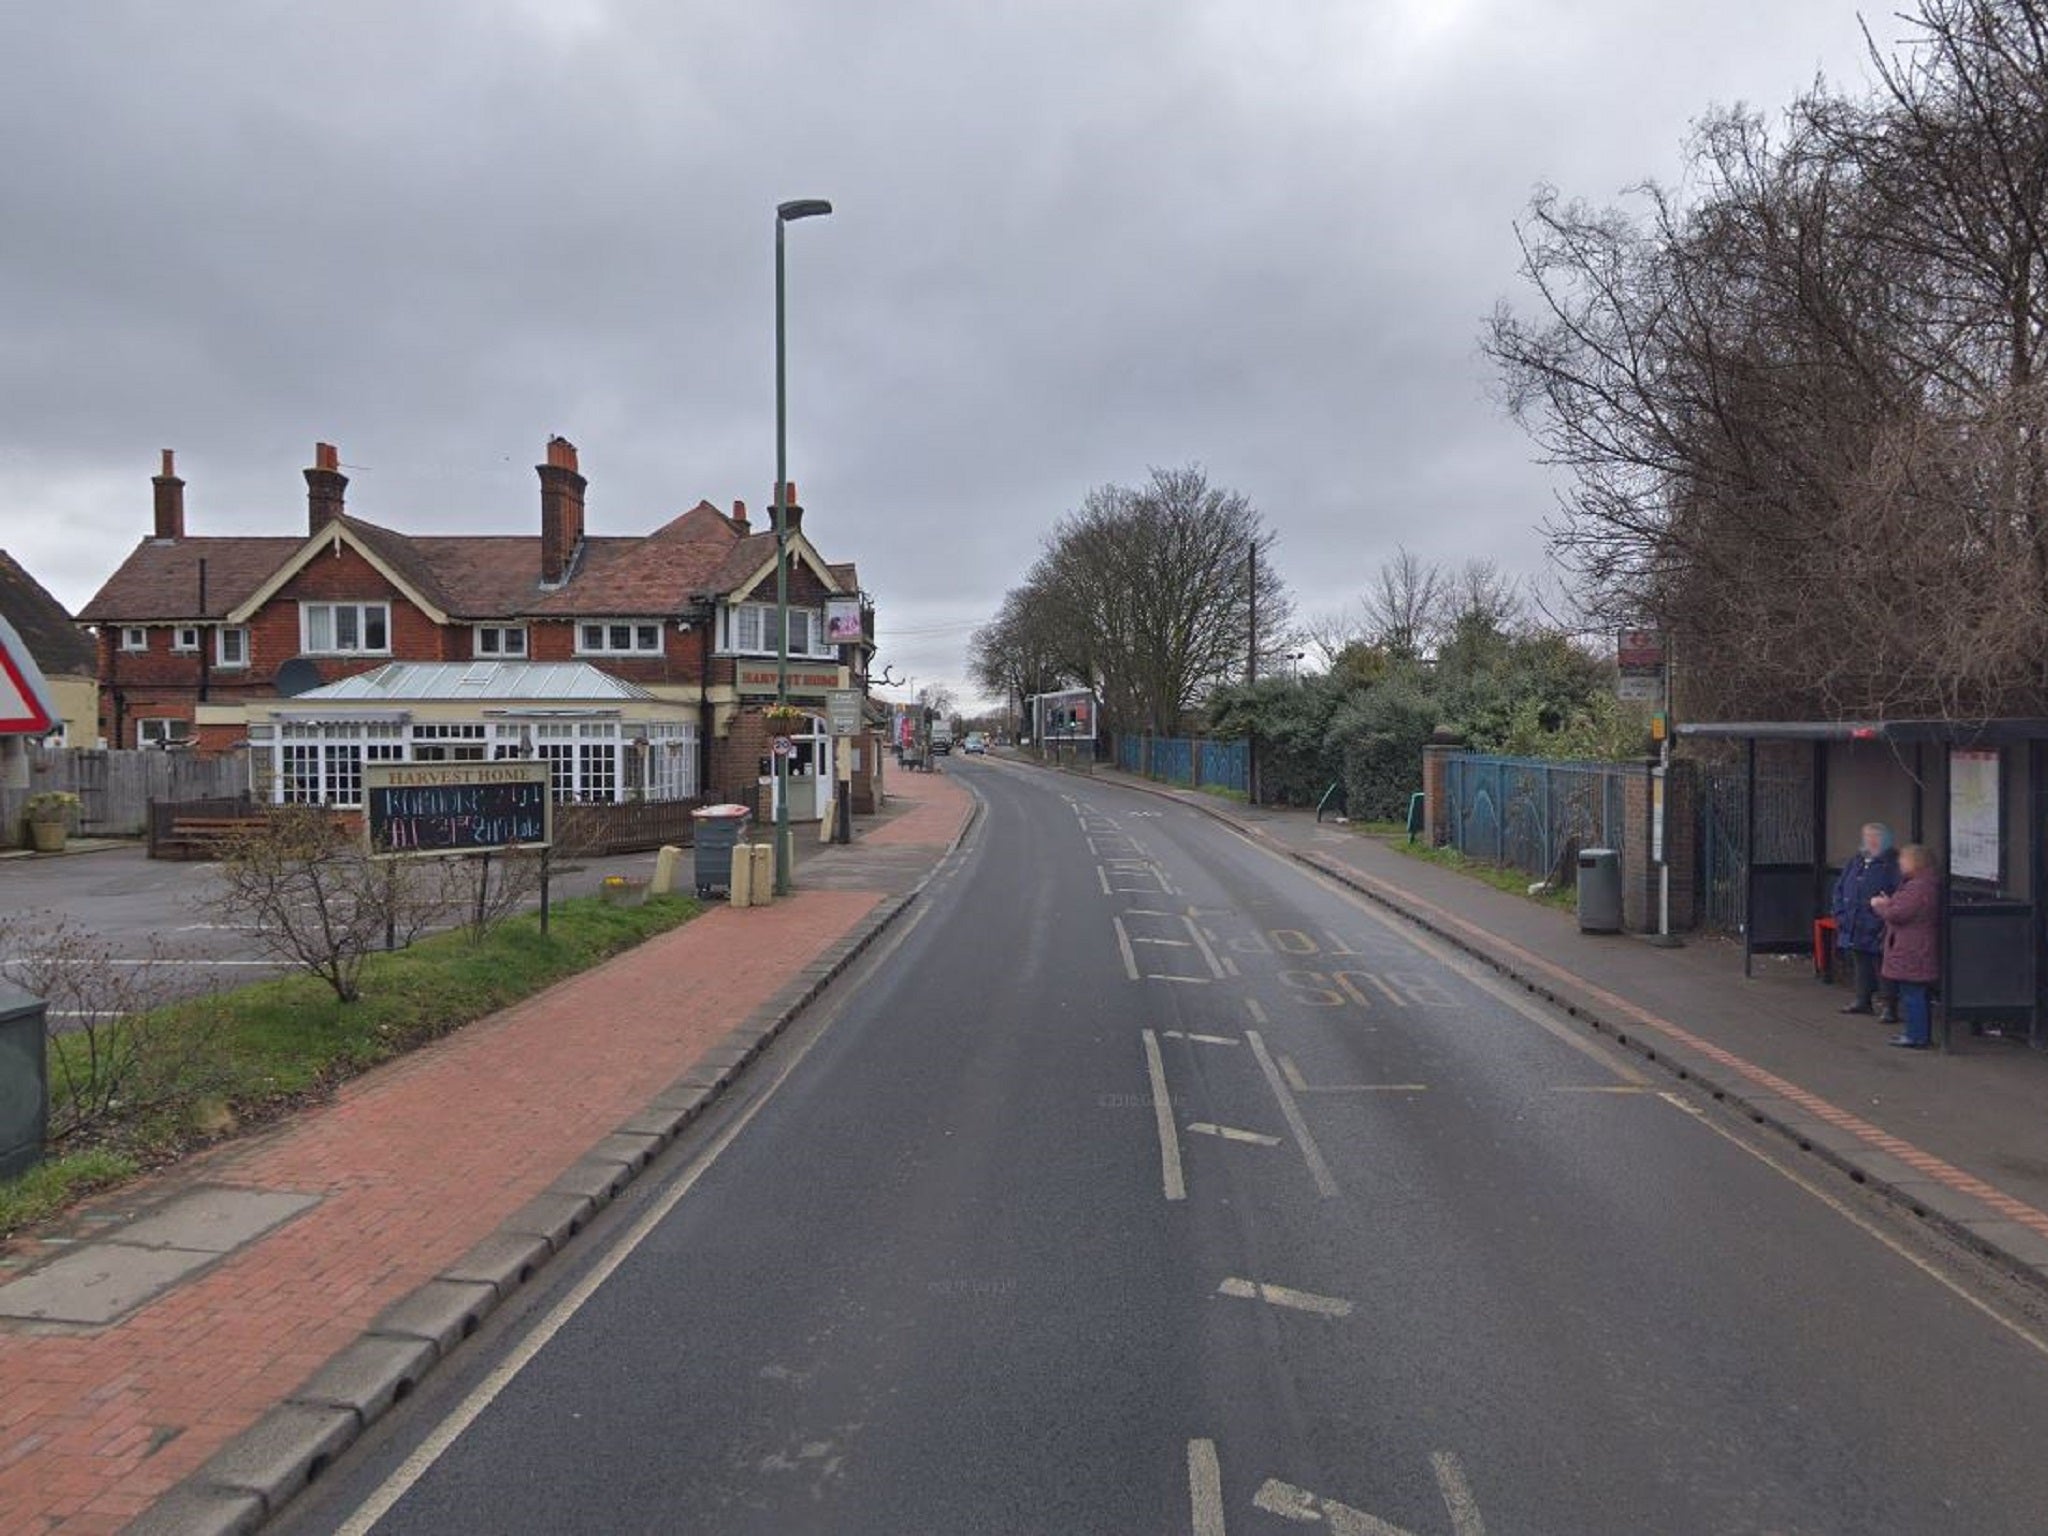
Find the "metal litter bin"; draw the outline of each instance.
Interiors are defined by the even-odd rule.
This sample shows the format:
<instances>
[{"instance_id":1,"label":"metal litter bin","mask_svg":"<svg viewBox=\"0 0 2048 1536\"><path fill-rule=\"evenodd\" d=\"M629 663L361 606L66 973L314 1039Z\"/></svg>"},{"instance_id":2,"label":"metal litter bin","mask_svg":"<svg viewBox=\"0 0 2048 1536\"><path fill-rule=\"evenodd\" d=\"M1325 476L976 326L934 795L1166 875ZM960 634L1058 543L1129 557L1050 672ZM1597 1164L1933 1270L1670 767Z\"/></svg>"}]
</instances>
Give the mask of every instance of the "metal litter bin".
<instances>
[{"instance_id":1,"label":"metal litter bin","mask_svg":"<svg viewBox=\"0 0 2048 1536\"><path fill-rule=\"evenodd\" d=\"M729 803L700 808L693 812L694 832L694 877L697 893L701 897L730 892L732 849L744 839L751 820L751 812L747 806Z\"/></svg>"},{"instance_id":2,"label":"metal litter bin","mask_svg":"<svg viewBox=\"0 0 2048 1536\"><path fill-rule=\"evenodd\" d=\"M1622 931L1622 886L1618 852L1614 849L1592 848L1579 852L1577 871L1577 900L1579 929L1587 933L1618 933Z\"/></svg>"}]
</instances>

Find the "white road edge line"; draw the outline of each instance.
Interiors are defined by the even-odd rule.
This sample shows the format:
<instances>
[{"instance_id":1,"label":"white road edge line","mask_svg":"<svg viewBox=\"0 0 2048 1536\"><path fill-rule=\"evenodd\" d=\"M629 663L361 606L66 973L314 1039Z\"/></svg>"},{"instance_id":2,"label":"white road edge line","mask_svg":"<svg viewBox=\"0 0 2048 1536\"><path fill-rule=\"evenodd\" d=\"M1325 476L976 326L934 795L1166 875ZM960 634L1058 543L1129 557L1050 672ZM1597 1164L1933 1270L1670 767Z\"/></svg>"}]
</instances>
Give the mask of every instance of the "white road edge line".
<instances>
[{"instance_id":1,"label":"white road edge line","mask_svg":"<svg viewBox=\"0 0 2048 1536\"><path fill-rule=\"evenodd\" d=\"M609 1253L605 1255L408 1456L336 1531L335 1536L367 1536L552 1340L668 1216L770 1100L826 1031L821 1029L794 1052L756 1098L695 1157L678 1180L637 1219ZM893 940L878 953L881 959L895 952L932 907L920 904L897 930Z\"/></svg>"},{"instance_id":2,"label":"white road edge line","mask_svg":"<svg viewBox=\"0 0 2048 1536\"><path fill-rule=\"evenodd\" d=\"M1299 1107L1280 1073L1259 1032L1247 1030L1245 1037L1279 1102L1284 1117L1321 1196L1325 1198L1335 1197L1339 1192L1336 1182L1309 1130Z\"/></svg>"},{"instance_id":3,"label":"white road edge line","mask_svg":"<svg viewBox=\"0 0 2048 1536\"><path fill-rule=\"evenodd\" d=\"M1226 1536L1219 1457L1212 1439L1195 1439L1188 1442L1187 1455L1192 1528L1193 1536Z\"/></svg>"},{"instance_id":4,"label":"white road edge line","mask_svg":"<svg viewBox=\"0 0 2048 1536\"><path fill-rule=\"evenodd\" d=\"M1217 1295L1245 1299L1260 1300L1270 1305L1337 1318L1348 1317L1354 1309L1354 1304L1348 1300L1311 1293L1288 1287L1253 1281L1237 1277L1228 1277L1217 1286Z\"/></svg>"},{"instance_id":5,"label":"white road edge line","mask_svg":"<svg viewBox=\"0 0 2048 1536\"><path fill-rule=\"evenodd\" d=\"M1161 1153L1164 1197L1171 1202L1185 1199L1186 1191L1177 1133L1166 1083L1161 1052L1156 1034L1149 1027L1141 1032Z\"/></svg>"},{"instance_id":6,"label":"white road edge line","mask_svg":"<svg viewBox=\"0 0 2048 1536\"><path fill-rule=\"evenodd\" d=\"M1458 1457L1448 1450L1431 1453L1431 1461L1445 1504L1450 1515L1455 1536L1486 1536L1486 1528Z\"/></svg>"},{"instance_id":7,"label":"white road edge line","mask_svg":"<svg viewBox=\"0 0 2048 1536\"><path fill-rule=\"evenodd\" d=\"M1680 1109L1696 1124L1716 1134L1804 1191L1931 1279L1985 1317L1998 1324L2041 1355L2048 1356L2048 1341L1997 1311L1858 1212L1765 1151L1753 1146L1676 1092L1660 1092L1658 1097Z\"/></svg>"}]
</instances>

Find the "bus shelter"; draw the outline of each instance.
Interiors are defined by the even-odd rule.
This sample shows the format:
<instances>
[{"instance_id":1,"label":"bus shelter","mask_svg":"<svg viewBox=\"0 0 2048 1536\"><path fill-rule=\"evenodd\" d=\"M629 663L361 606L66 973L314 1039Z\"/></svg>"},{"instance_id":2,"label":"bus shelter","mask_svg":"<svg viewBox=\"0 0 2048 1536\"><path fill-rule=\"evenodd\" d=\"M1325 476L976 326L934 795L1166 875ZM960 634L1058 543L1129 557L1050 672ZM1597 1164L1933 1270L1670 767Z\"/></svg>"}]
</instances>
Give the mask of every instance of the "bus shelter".
<instances>
[{"instance_id":1,"label":"bus shelter","mask_svg":"<svg viewBox=\"0 0 2048 1536\"><path fill-rule=\"evenodd\" d=\"M1947 1048L1955 1022L2021 1028L2030 1045L2045 1045L2043 986L2048 980L2048 927L2044 927L2043 891L2048 888L2048 719L1759 722L1681 723L1680 738L1733 743L1740 751L1745 785L1741 839L1745 904L1742 931L1745 975L1751 974L1755 954L1805 952L1814 942L1814 922L1827 913L1832 880L1865 822L1882 821L1934 852L1942 877L1941 1042ZM1810 766L1809 856L1793 859L1759 846L1759 748L1779 758L1804 758Z\"/></svg>"}]
</instances>

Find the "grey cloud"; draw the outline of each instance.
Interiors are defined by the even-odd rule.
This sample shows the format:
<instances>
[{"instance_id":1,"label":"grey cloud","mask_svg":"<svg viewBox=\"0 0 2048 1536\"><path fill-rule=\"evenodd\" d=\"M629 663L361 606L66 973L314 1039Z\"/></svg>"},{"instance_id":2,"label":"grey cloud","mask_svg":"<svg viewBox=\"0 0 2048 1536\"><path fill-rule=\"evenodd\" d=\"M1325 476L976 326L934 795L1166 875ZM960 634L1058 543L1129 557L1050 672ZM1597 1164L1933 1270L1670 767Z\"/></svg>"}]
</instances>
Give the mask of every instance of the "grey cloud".
<instances>
[{"instance_id":1,"label":"grey cloud","mask_svg":"<svg viewBox=\"0 0 2048 1536\"><path fill-rule=\"evenodd\" d=\"M0 120L8 141L0 330L0 539L75 605L144 527L156 448L178 447L197 529L290 527L313 439L341 444L360 511L409 527L504 528L534 516L533 462L551 430L583 445L594 527L639 529L703 496L762 501L772 480L769 209L781 196L831 196L837 217L791 230L792 466L822 543L862 564L898 671L958 680L964 634L1029 560L1042 529L1094 484L1194 458L1268 509L1305 609L1342 601L1396 541L1448 558L1480 551L1534 569L1549 482L1489 401L1474 343L1479 316L1513 283L1510 221L1538 179L1601 196L1672 167L1685 123L1712 99L1783 100L1815 71L1857 68L1854 14L1822 0L1688 8L1438 0L1281 6L1212 0L994 5L767 0L749 4L213 4L198 10L136 4L26 8L10 19Z\"/></svg>"}]
</instances>

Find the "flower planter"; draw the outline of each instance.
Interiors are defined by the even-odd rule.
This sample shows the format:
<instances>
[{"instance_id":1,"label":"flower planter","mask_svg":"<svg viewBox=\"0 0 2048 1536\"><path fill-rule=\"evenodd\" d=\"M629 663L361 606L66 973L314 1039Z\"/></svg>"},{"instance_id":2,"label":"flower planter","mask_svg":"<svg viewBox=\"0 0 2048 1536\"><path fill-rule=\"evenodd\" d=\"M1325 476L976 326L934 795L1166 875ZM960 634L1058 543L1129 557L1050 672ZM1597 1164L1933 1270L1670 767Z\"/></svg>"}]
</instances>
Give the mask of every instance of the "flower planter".
<instances>
[{"instance_id":1,"label":"flower planter","mask_svg":"<svg viewBox=\"0 0 2048 1536\"><path fill-rule=\"evenodd\" d=\"M639 907L646 902L649 892L649 881L644 878L608 877L600 884L599 891L600 897L606 904L621 907Z\"/></svg>"},{"instance_id":2,"label":"flower planter","mask_svg":"<svg viewBox=\"0 0 2048 1536\"><path fill-rule=\"evenodd\" d=\"M61 853L66 847L68 835L68 824L63 821L47 821L33 820L28 823L33 847L39 853Z\"/></svg>"}]
</instances>

